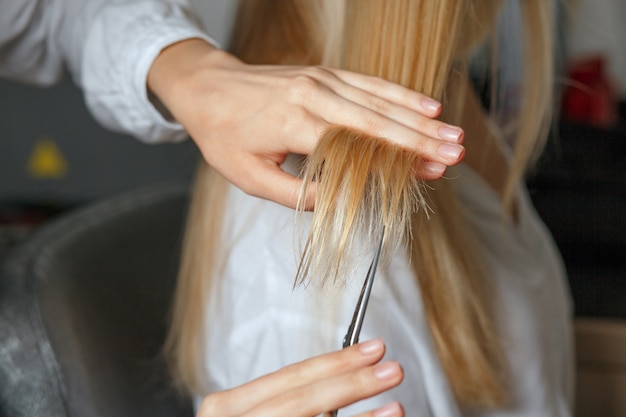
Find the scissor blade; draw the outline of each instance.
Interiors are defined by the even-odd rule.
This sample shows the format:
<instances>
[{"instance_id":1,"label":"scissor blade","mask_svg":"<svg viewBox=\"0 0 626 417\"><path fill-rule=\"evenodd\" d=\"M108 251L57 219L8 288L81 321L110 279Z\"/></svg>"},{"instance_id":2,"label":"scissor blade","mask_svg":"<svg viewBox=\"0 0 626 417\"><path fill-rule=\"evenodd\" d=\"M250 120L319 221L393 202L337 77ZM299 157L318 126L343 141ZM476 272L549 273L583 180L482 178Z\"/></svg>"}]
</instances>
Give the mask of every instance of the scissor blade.
<instances>
[{"instance_id":1,"label":"scissor blade","mask_svg":"<svg viewBox=\"0 0 626 417\"><path fill-rule=\"evenodd\" d=\"M352 321L344 338L343 343L344 348L358 343L360 333L367 307L378 263L380 258L384 236L384 227L377 248L368 270L355 310Z\"/></svg>"}]
</instances>

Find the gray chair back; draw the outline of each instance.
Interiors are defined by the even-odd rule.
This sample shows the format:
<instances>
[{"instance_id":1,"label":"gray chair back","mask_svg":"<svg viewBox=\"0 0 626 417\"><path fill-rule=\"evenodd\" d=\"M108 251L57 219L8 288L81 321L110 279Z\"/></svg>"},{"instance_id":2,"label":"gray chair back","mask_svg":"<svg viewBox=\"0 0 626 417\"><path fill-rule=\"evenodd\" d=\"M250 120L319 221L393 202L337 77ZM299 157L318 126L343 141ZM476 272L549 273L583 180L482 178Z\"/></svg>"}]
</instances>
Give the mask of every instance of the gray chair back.
<instances>
[{"instance_id":1,"label":"gray chair back","mask_svg":"<svg viewBox=\"0 0 626 417\"><path fill-rule=\"evenodd\" d=\"M0 415L15 417L133 417L150 416L185 417L193 415L189 400L178 395L172 388L161 352L166 330L167 317L174 288L183 225L188 198L188 186L184 184L167 184L109 200L64 216L43 227L6 257L0 273Z\"/></svg>"}]
</instances>

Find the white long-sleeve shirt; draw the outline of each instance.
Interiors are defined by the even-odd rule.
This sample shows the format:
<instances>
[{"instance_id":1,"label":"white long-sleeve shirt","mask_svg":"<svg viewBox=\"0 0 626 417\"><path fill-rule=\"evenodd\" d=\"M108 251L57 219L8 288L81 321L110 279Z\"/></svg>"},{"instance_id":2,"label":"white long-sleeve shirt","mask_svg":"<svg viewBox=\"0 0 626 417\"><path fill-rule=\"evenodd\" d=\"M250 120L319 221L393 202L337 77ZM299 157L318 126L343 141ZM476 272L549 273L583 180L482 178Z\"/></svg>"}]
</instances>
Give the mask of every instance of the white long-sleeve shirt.
<instances>
[{"instance_id":1,"label":"white long-sleeve shirt","mask_svg":"<svg viewBox=\"0 0 626 417\"><path fill-rule=\"evenodd\" d=\"M59 80L66 71L70 72L75 82L84 92L86 104L95 118L108 129L133 135L146 142L177 141L184 139L186 134L182 126L165 118L150 101L146 86L147 74L152 63L162 49L178 41L191 38L200 38L215 43L202 29L187 0L0 0L0 76L39 85L49 85Z\"/></svg>"}]
</instances>

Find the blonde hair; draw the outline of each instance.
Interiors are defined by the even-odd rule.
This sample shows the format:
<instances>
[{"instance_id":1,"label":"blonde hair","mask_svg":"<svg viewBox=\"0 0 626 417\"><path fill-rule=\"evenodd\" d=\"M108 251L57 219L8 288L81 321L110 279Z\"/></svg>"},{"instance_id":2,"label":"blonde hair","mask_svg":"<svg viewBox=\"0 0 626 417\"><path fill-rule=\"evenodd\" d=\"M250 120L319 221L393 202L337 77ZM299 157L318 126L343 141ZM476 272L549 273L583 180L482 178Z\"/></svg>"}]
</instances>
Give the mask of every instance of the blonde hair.
<instances>
[{"instance_id":1,"label":"blonde hair","mask_svg":"<svg viewBox=\"0 0 626 417\"><path fill-rule=\"evenodd\" d=\"M365 234L371 241L385 227L385 247L392 241L410 244L411 262L420 288L429 324L441 363L457 400L467 407L501 405L506 399L506 369L489 311L489 278L472 243L472 232L464 222L459 205L449 181L439 181L426 185L415 177L415 169L422 162L419 156L387 141L344 127L331 125L307 160L303 175L305 185L315 180L317 189L313 222L295 279L299 282L336 278L343 264L342 256L358 246ZM240 4L232 47L234 52L247 62L255 64L297 63L302 64L327 64L388 79L441 100L445 99L445 88L453 71L458 71L472 46L490 31L499 1L453 0L242 0ZM200 365L203 347L202 321L209 295L211 281L219 277L217 259L227 187L225 179L202 162L198 175L188 225L171 328L166 347L174 371L184 388L202 394L206 382ZM549 52L550 38L547 2L540 0L524 0L523 5L527 30L527 97L521 110L516 151L505 191L506 200L513 200L515 188L548 121L551 66L545 58ZM445 105L461 108L458 100Z\"/></svg>"}]
</instances>

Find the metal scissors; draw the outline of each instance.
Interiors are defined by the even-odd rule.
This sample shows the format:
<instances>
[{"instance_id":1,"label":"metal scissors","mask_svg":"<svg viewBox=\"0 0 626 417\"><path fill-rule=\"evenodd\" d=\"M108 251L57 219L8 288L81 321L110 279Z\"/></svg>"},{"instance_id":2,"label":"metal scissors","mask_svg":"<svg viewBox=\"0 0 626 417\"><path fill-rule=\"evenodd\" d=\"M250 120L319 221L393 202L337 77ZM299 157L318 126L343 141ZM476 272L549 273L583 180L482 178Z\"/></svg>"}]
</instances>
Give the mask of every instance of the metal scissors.
<instances>
[{"instance_id":1,"label":"metal scissors","mask_svg":"<svg viewBox=\"0 0 626 417\"><path fill-rule=\"evenodd\" d=\"M364 319L377 267L380 258L384 235L384 227L375 253L375 254L370 265L360 294L358 299L352 319L345 336L344 337L342 347L346 348L355 344L358 343L361 329ZM337 417L338 410L335 410L330 413L331 417Z\"/></svg>"}]
</instances>

